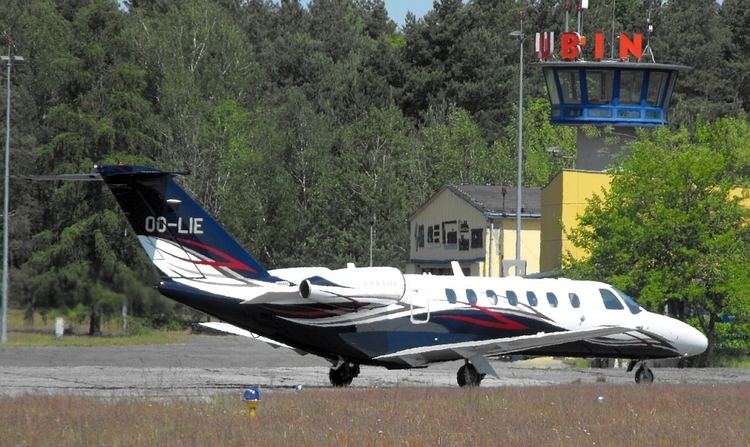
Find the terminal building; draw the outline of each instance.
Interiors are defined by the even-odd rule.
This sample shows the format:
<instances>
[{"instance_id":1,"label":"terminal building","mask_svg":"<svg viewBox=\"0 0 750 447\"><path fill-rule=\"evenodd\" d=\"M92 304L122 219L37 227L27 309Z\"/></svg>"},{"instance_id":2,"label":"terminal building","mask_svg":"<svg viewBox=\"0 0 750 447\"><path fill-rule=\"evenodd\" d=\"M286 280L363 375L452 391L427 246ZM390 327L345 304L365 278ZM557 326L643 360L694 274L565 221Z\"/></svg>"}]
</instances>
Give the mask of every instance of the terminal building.
<instances>
[{"instance_id":1,"label":"terminal building","mask_svg":"<svg viewBox=\"0 0 750 447\"><path fill-rule=\"evenodd\" d=\"M515 258L516 224L516 188L496 186L464 185L445 185L410 216L409 223L412 235L410 245L410 261L405 269L407 273L453 274L450 261L458 261L465 275L478 276L501 276L503 271L503 260ZM527 262L527 273L539 272L541 237L541 188L524 188L522 192L521 227L522 256Z\"/></svg>"}]
</instances>

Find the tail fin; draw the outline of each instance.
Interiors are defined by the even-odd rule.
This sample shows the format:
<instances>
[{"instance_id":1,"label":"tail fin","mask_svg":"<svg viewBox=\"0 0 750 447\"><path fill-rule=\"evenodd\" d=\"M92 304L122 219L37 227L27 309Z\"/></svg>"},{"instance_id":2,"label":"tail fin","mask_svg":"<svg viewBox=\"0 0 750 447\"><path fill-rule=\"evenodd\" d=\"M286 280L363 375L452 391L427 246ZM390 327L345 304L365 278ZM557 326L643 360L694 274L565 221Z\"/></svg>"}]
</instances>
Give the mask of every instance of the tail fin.
<instances>
[{"instance_id":1,"label":"tail fin","mask_svg":"<svg viewBox=\"0 0 750 447\"><path fill-rule=\"evenodd\" d=\"M221 282L230 278L237 280L247 279L274 280L265 268L248 252L173 179L177 173L165 172L150 167L117 165L96 167L99 173L114 195L127 217L141 244L162 274L168 277L203 278Z\"/></svg>"}]
</instances>

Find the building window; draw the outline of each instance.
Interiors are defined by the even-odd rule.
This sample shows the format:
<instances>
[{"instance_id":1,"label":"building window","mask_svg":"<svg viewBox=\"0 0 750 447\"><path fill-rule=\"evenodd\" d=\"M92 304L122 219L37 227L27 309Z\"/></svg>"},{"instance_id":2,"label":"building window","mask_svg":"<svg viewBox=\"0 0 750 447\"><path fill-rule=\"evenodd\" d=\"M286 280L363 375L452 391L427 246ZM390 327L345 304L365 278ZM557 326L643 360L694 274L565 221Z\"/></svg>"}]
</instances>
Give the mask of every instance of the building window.
<instances>
[{"instance_id":1,"label":"building window","mask_svg":"<svg viewBox=\"0 0 750 447\"><path fill-rule=\"evenodd\" d=\"M667 87L667 72L656 72L652 71L649 74L647 97L648 104L651 106L660 106L661 100Z\"/></svg>"},{"instance_id":2,"label":"building window","mask_svg":"<svg viewBox=\"0 0 750 447\"><path fill-rule=\"evenodd\" d=\"M424 225L419 225L417 228L416 236L417 242L417 247L422 248L424 247L425 243L425 236Z\"/></svg>"},{"instance_id":3,"label":"building window","mask_svg":"<svg viewBox=\"0 0 750 447\"><path fill-rule=\"evenodd\" d=\"M430 227L430 229L428 237L428 242L433 244L437 244L440 243L440 237L441 233L440 229L440 225L434 225Z\"/></svg>"},{"instance_id":4,"label":"building window","mask_svg":"<svg viewBox=\"0 0 750 447\"><path fill-rule=\"evenodd\" d=\"M463 234L461 234L458 245L460 251L468 251L470 246L469 239Z\"/></svg>"},{"instance_id":5,"label":"building window","mask_svg":"<svg viewBox=\"0 0 750 447\"><path fill-rule=\"evenodd\" d=\"M483 248L483 233L484 233L483 229L479 228L480 229L472 229L471 232L471 247L472 249L477 248Z\"/></svg>"},{"instance_id":6,"label":"building window","mask_svg":"<svg viewBox=\"0 0 750 447\"><path fill-rule=\"evenodd\" d=\"M443 235L444 239L443 242L446 249L454 249L454 250L458 248L458 237L457 226L456 221L444 221L443 224Z\"/></svg>"},{"instance_id":7,"label":"building window","mask_svg":"<svg viewBox=\"0 0 750 447\"><path fill-rule=\"evenodd\" d=\"M577 68L573 70L558 70L558 75L563 95L563 103L568 104L581 104L581 102L579 72Z\"/></svg>"},{"instance_id":8,"label":"building window","mask_svg":"<svg viewBox=\"0 0 750 447\"><path fill-rule=\"evenodd\" d=\"M641 92L643 81L643 71L635 71L623 70L620 74L619 104L635 105L640 104Z\"/></svg>"},{"instance_id":9,"label":"building window","mask_svg":"<svg viewBox=\"0 0 750 447\"><path fill-rule=\"evenodd\" d=\"M590 104L610 104L612 101L612 93L613 71L595 70L587 70L586 73L588 99Z\"/></svg>"}]
</instances>

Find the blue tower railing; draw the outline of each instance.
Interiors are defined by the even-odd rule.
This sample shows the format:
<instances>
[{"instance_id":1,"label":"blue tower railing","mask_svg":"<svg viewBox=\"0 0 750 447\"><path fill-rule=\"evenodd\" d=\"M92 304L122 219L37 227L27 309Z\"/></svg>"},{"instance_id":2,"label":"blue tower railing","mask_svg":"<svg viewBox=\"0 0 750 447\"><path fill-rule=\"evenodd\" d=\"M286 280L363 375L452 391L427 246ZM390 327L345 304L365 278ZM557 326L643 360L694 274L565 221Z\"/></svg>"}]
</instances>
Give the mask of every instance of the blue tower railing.
<instances>
[{"instance_id":1,"label":"blue tower railing","mask_svg":"<svg viewBox=\"0 0 750 447\"><path fill-rule=\"evenodd\" d=\"M592 62L577 61L573 62L539 62L538 65L542 67L551 105L551 123L556 124L583 124L637 127L649 127L663 125L668 121L667 112L673 89L679 73L690 70L687 66L666 64L612 61Z\"/></svg>"}]
</instances>

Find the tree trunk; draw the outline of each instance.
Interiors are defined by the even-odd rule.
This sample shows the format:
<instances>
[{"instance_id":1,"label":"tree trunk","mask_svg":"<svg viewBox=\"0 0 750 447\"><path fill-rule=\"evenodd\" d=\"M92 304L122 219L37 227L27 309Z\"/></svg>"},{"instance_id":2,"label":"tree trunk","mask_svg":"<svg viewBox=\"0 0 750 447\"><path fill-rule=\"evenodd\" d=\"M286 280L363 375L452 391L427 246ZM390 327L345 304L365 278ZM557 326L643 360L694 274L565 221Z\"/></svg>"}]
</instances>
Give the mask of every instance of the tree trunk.
<instances>
[{"instance_id":1,"label":"tree trunk","mask_svg":"<svg viewBox=\"0 0 750 447\"><path fill-rule=\"evenodd\" d=\"M101 335L101 316L100 312L96 309L91 309L90 319L89 336L97 336Z\"/></svg>"}]
</instances>

